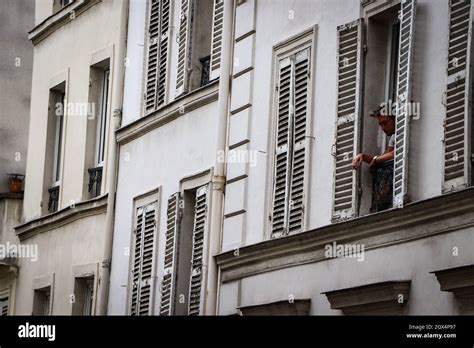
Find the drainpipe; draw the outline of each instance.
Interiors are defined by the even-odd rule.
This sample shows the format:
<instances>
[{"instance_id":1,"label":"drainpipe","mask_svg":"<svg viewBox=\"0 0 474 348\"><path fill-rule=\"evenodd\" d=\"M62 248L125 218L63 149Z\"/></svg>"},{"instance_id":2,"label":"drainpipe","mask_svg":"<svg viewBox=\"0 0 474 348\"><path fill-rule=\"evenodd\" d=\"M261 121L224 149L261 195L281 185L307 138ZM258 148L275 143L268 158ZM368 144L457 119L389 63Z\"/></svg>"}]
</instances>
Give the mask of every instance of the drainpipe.
<instances>
[{"instance_id":1,"label":"drainpipe","mask_svg":"<svg viewBox=\"0 0 474 348\"><path fill-rule=\"evenodd\" d=\"M224 0L223 23L223 30L221 54L221 66L219 82L218 105L217 120L216 159L212 181L211 215L210 226L207 281L206 293L204 307L204 315L216 315L218 283L218 269L213 256L220 252L224 209L223 211L225 178L225 163L218 160L220 151L226 151L227 130L229 109L229 103L230 75L233 59L232 45L233 29L233 19L235 4L235 0Z\"/></svg>"},{"instance_id":2,"label":"drainpipe","mask_svg":"<svg viewBox=\"0 0 474 348\"><path fill-rule=\"evenodd\" d=\"M97 302L97 315L106 315L107 313L110 278L114 229L114 219L116 188L116 184L118 169L118 155L117 144L115 134L116 130L120 128L122 117L123 93L125 69L124 65L126 50L126 41L128 18L128 10L129 0L124 0L119 3L121 3L121 18L118 30L119 34L118 43L114 51L114 63L115 67L118 71L115 73L116 83L112 85L113 90L112 94L113 128L109 135L107 173L107 207L105 227L105 236L103 253L101 265L99 272L99 284Z\"/></svg>"}]
</instances>

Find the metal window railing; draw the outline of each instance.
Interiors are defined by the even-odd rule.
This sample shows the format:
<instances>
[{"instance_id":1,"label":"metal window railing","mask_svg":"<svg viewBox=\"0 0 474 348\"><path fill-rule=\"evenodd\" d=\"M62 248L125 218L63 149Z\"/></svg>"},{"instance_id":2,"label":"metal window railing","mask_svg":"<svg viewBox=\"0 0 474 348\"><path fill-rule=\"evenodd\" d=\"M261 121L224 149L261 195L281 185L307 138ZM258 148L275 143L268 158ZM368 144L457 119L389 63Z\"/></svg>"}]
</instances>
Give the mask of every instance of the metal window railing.
<instances>
[{"instance_id":1,"label":"metal window railing","mask_svg":"<svg viewBox=\"0 0 474 348\"><path fill-rule=\"evenodd\" d=\"M56 186L54 186L49 189L48 190L49 194L48 207L48 212L50 212L52 213L57 211L58 210L58 206L59 196L60 186L58 185Z\"/></svg>"},{"instance_id":2,"label":"metal window railing","mask_svg":"<svg viewBox=\"0 0 474 348\"><path fill-rule=\"evenodd\" d=\"M92 168L88 169L89 175L88 192L94 197L96 197L100 195L101 191L101 187L102 177L103 167L95 167L97 168Z\"/></svg>"},{"instance_id":3,"label":"metal window railing","mask_svg":"<svg viewBox=\"0 0 474 348\"><path fill-rule=\"evenodd\" d=\"M393 197L393 185L394 163L393 159L382 163L372 170L372 199L371 212L373 213L381 211L388 209L392 207Z\"/></svg>"}]
</instances>

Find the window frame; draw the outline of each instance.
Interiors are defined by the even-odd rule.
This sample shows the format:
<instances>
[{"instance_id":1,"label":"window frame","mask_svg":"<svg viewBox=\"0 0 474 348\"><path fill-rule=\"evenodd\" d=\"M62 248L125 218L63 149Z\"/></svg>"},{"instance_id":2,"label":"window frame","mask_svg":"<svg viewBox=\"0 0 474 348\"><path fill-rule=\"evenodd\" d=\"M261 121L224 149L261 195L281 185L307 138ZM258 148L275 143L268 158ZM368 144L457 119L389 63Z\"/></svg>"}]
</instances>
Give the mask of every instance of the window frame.
<instances>
[{"instance_id":1,"label":"window frame","mask_svg":"<svg viewBox=\"0 0 474 348\"><path fill-rule=\"evenodd\" d=\"M101 85L100 104L100 109L99 113L100 117L97 119L96 140L95 159L95 163L97 167L103 167L106 158L105 154L107 146L106 147L107 137L109 107L110 81L110 67L101 73L102 77Z\"/></svg>"}]
</instances>

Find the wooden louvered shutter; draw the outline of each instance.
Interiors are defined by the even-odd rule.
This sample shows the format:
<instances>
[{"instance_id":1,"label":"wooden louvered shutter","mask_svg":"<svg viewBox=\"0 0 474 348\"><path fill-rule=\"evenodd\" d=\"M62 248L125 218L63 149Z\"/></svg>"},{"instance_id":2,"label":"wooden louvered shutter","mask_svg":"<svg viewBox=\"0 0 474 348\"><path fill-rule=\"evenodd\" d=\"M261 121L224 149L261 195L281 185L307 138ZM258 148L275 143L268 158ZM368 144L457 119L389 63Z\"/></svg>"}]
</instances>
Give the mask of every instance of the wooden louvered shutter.
<instances>
[{"instance_id":1,"label":"wooden louvered shutter","mask_svg":"<svg viewBox=\"0 0 474 348\"><path fill-rule=\"evenodd\" d=\"M292 83L292 65L289 57L279 61L278 74L276 113L276 139L274 179L273 205L271 235L275 237L287 234L287 209L289 198L289 186L290 168L289 153L290 131L290 103Z\"/></svg>"},{"instance_id":2,"label":"wooden louvered shutter","mask_svg":"<svg viewBox=\"0 0 474 348\"><path fill-rule=\"evenodd\" d=\"M137 212L136 221L136 225L134 231L134 245L132 271L132 279L131 302L131 308L130 313L133 317L133 315L138 315L140 284L141 265L142 253L142 247L143 225L143 208L138 208Z\"/></svg>"},{"instance_id":3,"label":"wooden louvered shutter","mask_svg":"<svg viewBox=\"0 0 474 348\"><path fill-rule=\"evenodd\" d=\"M338 58L337 107L335 143L333 147L333 154L335 158L333 187L334 187L333 207L332 218L336 220L353 217L357 214L358 200L358 172L352 169L351 162L359 150L359 138L361 106L361 95L362 43L362 20L358 20L338 27Z\"/></svg>"},{"instance_id":4,"label":"wooden louvered shutter","mask_svg":"<svg viewBox=\"0 0 474 348\"><path fill-rule=\"evenodd\" d=\"M308 48L297 53L294 58L293 68L293 94L290 111L290 118L292 121L292 139L291 150L292 154L291 167L290 193L288 228L288 233L293 233L300 232L303 228L304 207L305 169L305 162L307 144L306 129L308 115L310 70L310 49Z\"/></svg>"},{"instance_id":5,"label":"wooden louvered shutter","mask_svg":"<svg viewBox=\"0 0 474 348\"><path fill-rule=\"evenodd\" d=\"M412 61L414 46L414 37L416 10L416 0L402 0L400 15L400 31L397 79L397 99L395 137L394 162L393 207L403 207L406 198L409 154L409 133L411 101L411 89Z\"/></svg>"},{"instance_id":6,"label":"wooden louvered shutter","mask_svg":"<svg viewBox=\"0 0 474 348\"><path fill-rule=\"evenodd\" d=\"M162 283L162 290L160 310L160 315L172 315L174 308L175 289L176 283L177 250L176 249L178 244L179 236L180 211L179 202L179 193L175 193L168 199L167 214L167 225L165 247L164 272Z\"/></svg>"},{"instance_id":7,"label":"wooden louvered shutter","mask_svg":"<svg viewBox=\"0 0 474 348\"><path fill-rule=\"evenodd\" d=\"M177 70L176 93L176 97L187 92L188 88L190 57L190 51L192 35L192 24L193 4L193 0L181 0L181 5L180 24L178 42L178 57Z\"/></svg>"},{"instance_id":8,"label":"wooden louvered shutter","mask_svg":"<svg viewBox=\"0 0 474 348\"><path fill-rule=\"evenodd\" d=\"M465 187L470 184L470 172L471 168L469 132L471 113L471 88L472 82L471 67L472 26L473 16L471 1L451 0L449 7L450 16L449 21L449 40L447 70L448 77L446 97L446 114L444 122L444 149L443 192L448 192L456 189Z\"/></svg>"},{"instance_id":9,"label":"wooden louvered shutter","mask_svg":"<svg viewBox=\"0 0 474 348\"><path fill-rule=\"evenodd\" d=\"M276 98L276 134L274 180L272 223L272 238L301 231L303 229L305 181L307 137L306 136L309 100L310 62L310 48L305 48L290 56L280 60L278 64L278 78Z\"/></svg>"},{"instance_id":10,"label":"wooden louvered shutter","mask_svg":"<svg viewBox=\"0 0 474 348\"><path fill-rule=\"evenodd\" d=\"M152 112L165 103L167 94L168 56L170 41L170 0L151 0L149 8L149 29L148 33L146 82L145 105L145 109L146 113Z\"/></svg>"},{"instance_id":11,"label":"wooden louvered shutter","mask_svg":"<svg viewBox=\"0 0 474 348\"><path fill-rule=\"evenodd\" d=\"M198 188L196 194L196 198L194 219L192 252L191 265L191 271L189 292L188 311L188 315L199 315L201 312L201 304L202 282L203 276L202 272L204 245L204 236L206 228L208 192L207 185Z\"/></svg>"},{"instance_id":12,"label":"wooden louvered shutter","mask_svg":"<svg viewBox=\"0 0 474 348\"><path fill-rule=\"evenodd\" d=\"M213 18L212 33L211 51L210 66L210 80L214 80L220 76L221 56L222 39L223 29L223 13L224 7L223 0L214 0Z\"/></svg>"},{"instance_id":13,"label":"wooden louvered shutter","mask_svg":"<svg viewBox=\"0 0 474 348\"><path fill-rule=\"evenodd\" d=\"M131 315L149 315L151 310L152 284L153 256L155 233L156 235L156 201L146 206L139 208L137 212L136 227L135 231L132 274Z\"/></svg>"}]
</instances>

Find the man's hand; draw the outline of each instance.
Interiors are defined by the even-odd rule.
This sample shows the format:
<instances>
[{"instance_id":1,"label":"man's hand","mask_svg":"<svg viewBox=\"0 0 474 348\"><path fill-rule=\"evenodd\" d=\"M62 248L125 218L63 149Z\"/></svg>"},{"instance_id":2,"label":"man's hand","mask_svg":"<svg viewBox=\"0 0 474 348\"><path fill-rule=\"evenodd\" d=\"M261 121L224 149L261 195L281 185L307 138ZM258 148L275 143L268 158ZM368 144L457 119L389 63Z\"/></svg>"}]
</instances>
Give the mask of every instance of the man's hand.
<instances>
[{"instance_id":1,"label":"man's hand","mask_svg":"<svg viewBox=\"0 0 474 348\"><path fill-rule=\"evenodd\" d=\"M352 160L352 168L355 170L359 168L364 160L364 154L360 153Z\"/></svg>"}]
</instances>

